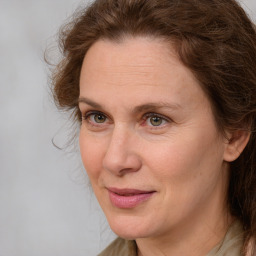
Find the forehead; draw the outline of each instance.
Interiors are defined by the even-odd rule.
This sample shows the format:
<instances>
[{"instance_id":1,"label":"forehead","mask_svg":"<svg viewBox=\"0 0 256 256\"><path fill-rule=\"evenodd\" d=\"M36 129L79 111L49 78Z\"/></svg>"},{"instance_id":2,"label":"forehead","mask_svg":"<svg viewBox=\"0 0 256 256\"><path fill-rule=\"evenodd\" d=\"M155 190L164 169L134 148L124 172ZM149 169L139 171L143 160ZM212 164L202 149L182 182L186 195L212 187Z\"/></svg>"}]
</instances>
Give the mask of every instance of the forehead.
<instances>
[{"instance_id":1,"label":"forehead","mask_svg":"<svg viewBox=\"0 0 256 256\"><path fill-rule=\"evenodd\" d=\"M186 101L186 102L193 101L195 105L205 99L205 95L191 71L183 65L177 56L173 46L165 41L156 39L141 37L129 38L118 43L106 40L101 40L97 42L88 50L83 63L80 80L80 96L95 100L106 101L109 99L119 99L118 96L123 97L122 104L126 100L128 105L135 103L142 104L149 99L152 102L159 100L176 104Z\"/></svg>"},{"instance_id":2,"label":"forehead","mask_svg":"<svg viewBox=\"0 0 256 256\"><path fill-rule=\"evenodd\" d=\"M137 37L135 38L127 38L120 42L115 42L107 40L100 40L95 43L91 47L88 51L84 59L83 66L83 73L94 72L98 70L109 72L113 69L117 72L126 73L135 74L141 72L149 72L154 73L154 68L165 65L172 62L178 62L176 55L172 46L165 41L146 37ZM166 56L172 56L172 58L166 58Z\"/></svg>"},{"instance_id":3,"label":"forehead","mask_svg":"<svg viewBox=\"0 0 256 256\"><path fill-rule=\"evenodd\" d=\"M88 51L85 57L89 59L93 51L94 59L97 57L104 61L106 64L111 65L121 64L123 62L131 64L150 64L154 65L157 61L162 61L165 54L171 54L174 58L176 55L174 49L171 45L172 44L160 39L148 37L128 37L118 41L112 41L107 39L98 41L91 46ZM110 51L114 59L109 59L109 55ZM118 55L120 59L115 59L116 55ZM125 47L126 51L123 51ZM136 59L133 58L136 57Z\"/></svg>"}]
</instances>

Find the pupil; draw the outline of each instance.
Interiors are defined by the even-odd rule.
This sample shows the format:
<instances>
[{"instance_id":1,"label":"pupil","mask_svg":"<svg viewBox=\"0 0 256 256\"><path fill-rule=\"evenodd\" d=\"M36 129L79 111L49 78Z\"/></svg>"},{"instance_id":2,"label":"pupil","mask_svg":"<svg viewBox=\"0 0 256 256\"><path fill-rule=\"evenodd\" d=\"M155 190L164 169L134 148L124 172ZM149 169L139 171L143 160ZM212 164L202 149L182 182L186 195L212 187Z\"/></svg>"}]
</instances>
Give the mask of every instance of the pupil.
<instances>
[{"instance_id":1,"label":"pupil","mask_svg":"<svg viewBox=\"0 0 256 256\"><path fill-rule=\"evenodd\" d=\"M157 126L161 125L162 121L163 120L159 117L152 117L150 121L153 126Z\"/></svg>"},{"instance_id":2,"label":"pupil","mask_svg":"<svg viewBox=\"0 0 256 256\"><path fill-rule=\"evenodd\" d=\"M95 115L94 118L95 122L99 123L103 123L105 121L105 117L102 115Z\"/></svg>"}]
</instances>

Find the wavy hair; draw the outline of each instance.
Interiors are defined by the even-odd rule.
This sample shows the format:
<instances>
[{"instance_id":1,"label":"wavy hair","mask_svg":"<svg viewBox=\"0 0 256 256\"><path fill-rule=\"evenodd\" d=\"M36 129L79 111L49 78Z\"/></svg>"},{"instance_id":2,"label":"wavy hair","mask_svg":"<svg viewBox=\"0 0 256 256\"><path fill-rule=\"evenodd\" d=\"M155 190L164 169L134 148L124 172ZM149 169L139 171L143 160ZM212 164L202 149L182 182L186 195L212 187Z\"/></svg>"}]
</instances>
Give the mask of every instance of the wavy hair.
<instances>
[{"instance_id":1,"label":"wavy hair","mask_svg":"<svg viewBox=\"0 0 256 256\"><path fill-rule=\"evenodd\" d=\"M217 126L223 131L227 129L248 129L251 133L249 143L239 158L230 164L230 176L227 199L230 213L241 221L245 234L244 249L251 237L256 237L256 139L255 131L256 127L256 34L254 25L239 4L234 0L115 0L95 0L90 6L79 11L73 20L62 28L60 35L60 46L63 56L62 61L57 65L52 77L53 93L57 105L61 108L73 110L75 119L79 121L82 117L78 108L79 86L79 80L83 59L89 48L99 39L106 39L118 42L128 36L147 36L164 39L174 44L178 55L184 65L192 71L211 102Z\"/></svg>"}]
</instances>

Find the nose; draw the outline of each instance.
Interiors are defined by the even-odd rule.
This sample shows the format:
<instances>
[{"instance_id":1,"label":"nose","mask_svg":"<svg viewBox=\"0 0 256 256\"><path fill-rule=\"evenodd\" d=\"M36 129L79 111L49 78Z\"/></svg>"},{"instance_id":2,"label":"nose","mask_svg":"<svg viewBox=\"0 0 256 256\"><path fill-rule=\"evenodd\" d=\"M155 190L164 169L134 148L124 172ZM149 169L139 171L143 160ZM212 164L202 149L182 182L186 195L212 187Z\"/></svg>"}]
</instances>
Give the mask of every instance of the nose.
<instances>
[{"instance_id":1,"label":"nose","mask_svg":"<svg viewBox=\"0 0 256 256\"><path fill-rule=\"evenodd\" d=\"M118 128L116 127L113 131L110 138L108 146L103 161L103 168L109 171L115 175L122 176L128 173L134 172L138 171L141 167L141 160L139 155L136 149L138 145L138 142L136 138L136 135L122 128Z\"/></svg>"}]
</instances>

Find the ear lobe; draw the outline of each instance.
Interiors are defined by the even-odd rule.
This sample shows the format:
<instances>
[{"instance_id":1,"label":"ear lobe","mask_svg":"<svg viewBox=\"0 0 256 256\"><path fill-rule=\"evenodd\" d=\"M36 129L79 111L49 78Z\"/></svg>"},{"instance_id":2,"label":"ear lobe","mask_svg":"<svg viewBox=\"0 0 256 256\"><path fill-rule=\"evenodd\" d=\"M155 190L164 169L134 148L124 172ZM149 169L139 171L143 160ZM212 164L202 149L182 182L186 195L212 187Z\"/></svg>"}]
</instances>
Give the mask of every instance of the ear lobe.
<instances>
[{"instance_id":1,"label":"ear lobe","mask_svg":"<svg viewBox=\"0 0 256 256\"><path fill-rule=\"evenodd\" d=\"M227 143L224 154L224 160L228 162L231 162L237 159L243 151L247 144L250 138L250 132L245 130L237 130L229 134L228 138Z\"/></svg>"}]
</instances>

